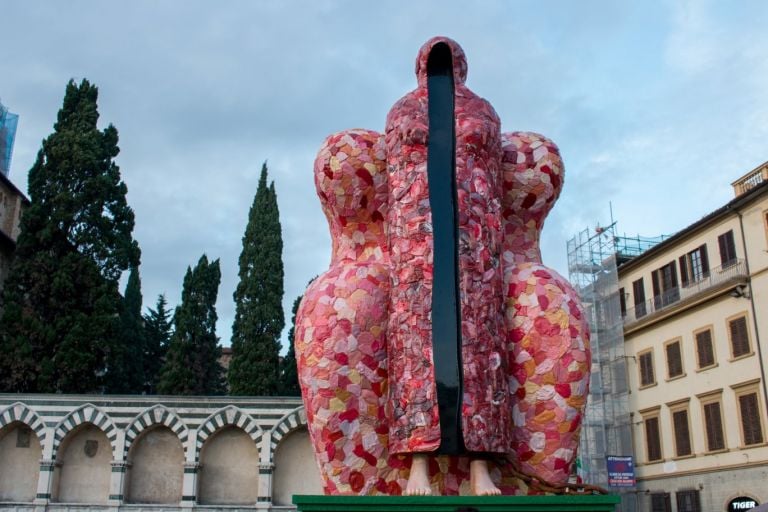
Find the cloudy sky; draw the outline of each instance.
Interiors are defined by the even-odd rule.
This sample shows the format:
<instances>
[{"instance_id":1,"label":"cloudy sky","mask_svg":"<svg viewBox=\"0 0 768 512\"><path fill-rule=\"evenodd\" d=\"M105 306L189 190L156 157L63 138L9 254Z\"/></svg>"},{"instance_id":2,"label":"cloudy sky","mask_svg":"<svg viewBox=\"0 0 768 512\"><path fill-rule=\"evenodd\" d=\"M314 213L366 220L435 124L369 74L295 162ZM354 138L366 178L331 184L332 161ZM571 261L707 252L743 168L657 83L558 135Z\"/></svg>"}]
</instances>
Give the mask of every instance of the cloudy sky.
<instances>
[{"instance_id":1,"label":"cloudy sky","mask_svg":"<svg viewBox=\"0 0 768 512\"><path fill-rule=\"evenodd\" d=\"M222 260L218 333L224 345L229 345L241 241L262 162L266 160L278 194L284 242L286 316L309 279L328 268L330 245L326 224L314 191L311 163L325 135L354 126L382 130L387 111L398 98L416 86L412 63L421 44L433 35L451 36L463 46L470 64L467 85L494 105L506 131L529 130L546 134L560 146L567 174L564 192L545 226L542 242L545 262L567 276L566 241L581 230L610 222L610 203L621 234L669 235L725 203L733 195L729 183L768 159L768 2L759 1L551 1L310 1L56 1L0 0L0 100L20 117L10 178L23 190L40 141L50 133L68 80L86 78L98 85L102 127L111 122L119 130L121 153L117 159L136 218L135 236L141 246L144 304L152 307L160 292L174 305L179 304L183 272L203 254Z\"/></svg>"}]
</instances>

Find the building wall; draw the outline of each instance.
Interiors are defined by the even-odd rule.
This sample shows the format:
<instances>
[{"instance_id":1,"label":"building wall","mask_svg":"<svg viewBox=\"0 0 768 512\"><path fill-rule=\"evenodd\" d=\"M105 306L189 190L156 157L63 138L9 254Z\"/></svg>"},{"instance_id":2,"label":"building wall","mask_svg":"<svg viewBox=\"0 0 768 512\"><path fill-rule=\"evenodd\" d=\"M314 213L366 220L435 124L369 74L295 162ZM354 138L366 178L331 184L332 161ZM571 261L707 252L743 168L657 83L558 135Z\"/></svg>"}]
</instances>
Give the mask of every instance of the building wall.
<instances>
[{"instance_id":1,"label":"building wall","mask_svg":"<svg viewBox=\"0 0 768 512\"><path fill-rule=\"evenodd\" d=\"M20 229L20 218L23 207L28 204L28 200L23 195L10 181L6 176L0 174L0 290L2 290L3 283L7 277L9 271L14 249L14 242L18 237Z\"/></svg>"},{"instance_id":2,"label":"building wall","mask_svg":"<svg viewBox=\"0 0 768 512\"><path fill-rule=\"evenodd\" d=\"M0 510L32 512L77 512L86 507L90 510L113 510L125 506L136 512L143 509L167 512L203 506L207 510L283 510L292 509L290 492L322 493L319 476L306 431L306 418L299 398L157 397L134 396L26 395L0 394ZM21 427L31 429L32 445L26 451L16 448L16 430ZM280 494L280 506L273 501L274 490ZM277 464L288 471L274 471Z\"/></svg>"},{"instance_id":3,"label":"building wall","mask_svg":"<svg viewBox=\"0 0 768 512\"><path fill-rule=\"evenodd\" d=\"M25 200L24 196L13 186L5 176L0 177L0 230L13 240L17 239L19 232L19 223L22 207Z\"/></svg>"},{"instance_id":4,"label":"building wall","mask_svg":"<svg viewBox=\"0 0 768 512\"><path fill-rule=\"evenodd\" d=\"M766 503L765 481L768 471L768 422L765 393L765 370L768 366L767 351L761 342L768 333L768 245L768 190L764 190L749 203L724 211L720 216L680 234L669 242L619 268L619 279L626 298L625 339L636 466L639 510L651 510L651 494L670 493L671 511L677 511L676 494L690 492L699 496L702 510L723 511L731 498L750 495L760 503ZM680 289L680 299L638 318L634 316L633 282L643 277L646 302L653 301L652 272L671 262L675 264L678 282L681 287L680 258L702 245L706 245L711 275L697 285ZM746 443L740 401L745 393L756 397L761 442ZM713 402L720 403L724 442L723 449L709 450L704 406ZM687 411L691 454L679 456L673 414ZM729 321L744 316L749 348L745 354L734 356ZM696 334L711 329L715 364L699 368ZM737 265L722 267L718 237L729 230L733 231ZM657 417L661 447L661 459L648 460L647 421ZM682 365L681 375L670 375L667 347L679 342ZM641 364L649 357L653 364L654 380L644 386L641 380ZM680 442L685 443L685 435L679 434Z\"/></svg>"}]
</instances>

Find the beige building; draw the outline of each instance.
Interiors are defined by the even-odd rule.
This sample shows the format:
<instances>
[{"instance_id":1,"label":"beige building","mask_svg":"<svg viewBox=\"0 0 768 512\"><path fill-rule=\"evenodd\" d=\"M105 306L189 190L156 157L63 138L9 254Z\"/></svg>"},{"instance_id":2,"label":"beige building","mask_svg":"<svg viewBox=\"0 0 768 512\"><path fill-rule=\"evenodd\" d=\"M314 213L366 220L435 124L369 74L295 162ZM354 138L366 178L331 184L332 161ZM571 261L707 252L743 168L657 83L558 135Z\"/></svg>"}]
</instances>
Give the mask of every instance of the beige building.
<instances>
[{"instance_id":1,"label":"beige building","mask_svg":"<svg viewBox=\"0 0 768 512\"><path fill-rule=\"evenodd\" d=\"M0 394L0 512L65 512L130 510L134 512L167 512L198 509L209 511L292 510L292 494L322 494L321 482L306 428L306 418L300 398L282 398L68 395L26 395Z\"/></svg>"},{"instance_id":2,"label":"beige building","mask_svg":"<svg viewBox=\"0 0 768 512\"><path fill-rule=\"evenodd\" d=\"M768 504L768 437L766 376L768 328L768 162L733 183L735 199L667 239L618 266L619 301L624 320L624 348L629 388L628 400L637 477L637 509L644 511L726 511L731 499L745 497Z\"/></svg>"},{"instance_id":3,"label":"beige building","mask_svg":"<svg viewBox=\"0 0 768 512\"><path fill-rule=\"evenodd\" d=\"M16 245L16 240L19 234L19 226L22 209L29 204L29 200L25 196L4 174L0 173L0 290L8 273L11 259Z\"/></svg>"}]
</instances>

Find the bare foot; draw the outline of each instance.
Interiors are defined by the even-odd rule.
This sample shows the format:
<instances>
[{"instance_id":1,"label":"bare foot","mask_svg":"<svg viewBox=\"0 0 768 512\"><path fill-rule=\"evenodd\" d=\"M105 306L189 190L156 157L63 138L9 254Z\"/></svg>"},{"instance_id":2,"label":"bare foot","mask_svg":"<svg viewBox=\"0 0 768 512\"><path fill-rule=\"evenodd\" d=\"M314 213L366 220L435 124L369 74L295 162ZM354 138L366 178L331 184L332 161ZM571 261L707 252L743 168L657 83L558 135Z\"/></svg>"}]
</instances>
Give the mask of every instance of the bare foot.
<instances>
[{"instance_id":1,"label":"bare foot","mask_svg":"<svg viewBox=\"0 0 768 512\"><path fill-rule=\"evenodd\" d=\"M501 493L500 489L496 487L492 481L489 473L487 461L482 459L475 459L470 462L470 475L471 489L473 494L478 496L495 495L500 495Z\"/></svg>"},{"instance_id":2,"label":"bare foot","mask_svg":"<svg viewBox=\"0 0 768 512\"><path fill-rule=\"evenodd\" d=\"M409 477L404 495L431 495L432 491L429 480L428 467L428 459L426 455L416 453L413 456Z\"/></svg>"}]
</instances>

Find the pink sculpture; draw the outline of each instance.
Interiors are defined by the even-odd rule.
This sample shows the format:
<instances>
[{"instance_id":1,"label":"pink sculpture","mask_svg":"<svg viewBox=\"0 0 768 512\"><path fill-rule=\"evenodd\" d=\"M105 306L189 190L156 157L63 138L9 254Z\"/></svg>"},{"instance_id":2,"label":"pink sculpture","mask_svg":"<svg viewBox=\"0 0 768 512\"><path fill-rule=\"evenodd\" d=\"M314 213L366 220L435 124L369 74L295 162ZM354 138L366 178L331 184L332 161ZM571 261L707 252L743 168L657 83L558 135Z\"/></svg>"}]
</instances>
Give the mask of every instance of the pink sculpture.
<instances>
[{"instance_id":1,"label":"pink sculpture","mask_svg":"<svg viewBox=\"0 0 768 512\"><path fill-rule=\"evenodd\" d=\"M298 312L295 345L310 434L327 494L448 494L518 494L532 491L515 478L522 473L555 485L567 481L575 455L589 376L588 330L577 296L566 280L542 265L538 243L541 228L562 187L563 169L556 145L537 133L502 133L494 108L464 86L467 67L462 49L450 39L437 36L423 46L417 59L418 88L398 101L387 116L386 136L367 130L351 130L328 136L315 161L315 182L333 239L331 267L309 286ZM427 165L430 140L427 63L434 49L450 50L454 89L456 252L460 382L459 438L465 452L441 454L441 426L435 366L432 323L434 247L432 210Z\"/></svg>"}]
</instances>

